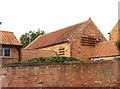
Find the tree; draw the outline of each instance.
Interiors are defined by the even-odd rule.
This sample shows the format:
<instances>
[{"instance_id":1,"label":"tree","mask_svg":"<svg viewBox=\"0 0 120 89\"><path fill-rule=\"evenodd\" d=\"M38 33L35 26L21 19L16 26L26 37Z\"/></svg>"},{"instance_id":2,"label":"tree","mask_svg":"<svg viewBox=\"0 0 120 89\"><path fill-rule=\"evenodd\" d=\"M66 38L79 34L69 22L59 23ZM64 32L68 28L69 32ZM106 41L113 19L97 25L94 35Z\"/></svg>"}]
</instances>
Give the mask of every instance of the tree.
<instances>
[{"instance_id":1,"label":"tree","mask_svg":"<svg viewBox=\"0 0 120 89\"><path fill-rule=\"evenodd\" d=\"M120 39L118 39L115 44L116 44L116 46L120 52Z\"/></svg>"},{"instance_id":2,"label":"tree","mask_svg":"<svg viewBox=\"0 0 120 89\"><path fill-rule=\"evenodd\" d=\"M20 39L21 43L22 44L24 48L33 41L40 35L46 34L45 33L45 32L39 29L37 30L39 31L34 32L36 31L32 31L30 30L29 32L22 35L21 35Z\"/></svg>"}]
</instances>

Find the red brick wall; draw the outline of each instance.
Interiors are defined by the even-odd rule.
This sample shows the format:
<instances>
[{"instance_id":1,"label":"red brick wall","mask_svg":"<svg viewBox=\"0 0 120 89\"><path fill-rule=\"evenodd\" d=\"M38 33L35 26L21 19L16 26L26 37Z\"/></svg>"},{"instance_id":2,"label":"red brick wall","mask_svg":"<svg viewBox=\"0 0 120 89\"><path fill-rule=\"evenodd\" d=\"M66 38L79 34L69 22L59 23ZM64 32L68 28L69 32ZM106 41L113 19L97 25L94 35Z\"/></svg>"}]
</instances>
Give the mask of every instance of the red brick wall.
<instances>
[{"instance_id":1,"label":"red brick wall","mask_svg":"<svg viewBox=\"0 0 120 89\"><path fill-rule=\"evenodd\" d=\"M19 58L19 53L17 48L15 47L5 46L2 48L10 48L11 50L11 58L1 58L2 60L3 65L4 64L11 63L17 63Z\"/></svg>"},{"instance_id":2,"label":"red brick wall","mask_svg":"<svg viewBox=\"0 0 120 89\"><path fill-rule=\"evenodd\" d=\"M70 56L70 45L67 41L67 43L64 43L51 46L43 48L40 48L40 50L52 50L58 54L58 56L60 56L59 53L59 49L61 48L65 48L64 52L65 50L64 55L61 56L71 57Z\"/></svg>"},{"instance_id":3,"label":"red brick wall","mask_svg":"<svg viewBox=\"0 0 120 89\"><path fill-rule=\"evenodd\" d=\"M118 25L116 25L112 30L110 33L109 38L110 41L115 43L116 40L117 42L118 38Z\"/></svg>"},{"instance_id":4,"label":"red brick wall","mask_svg":"<svg viewBox=\"0 0 120 89\"><path fill-rule=\"evenodd\" d=\"M110 41L116 43L114 42L118 40L119 38L120 40L120 19L116 25L115 25L110 33L109 41L110 39Z\"/></svg>"},{"instance_id":5,"label":"red brick wall","mask_svg":"<svg viewBox=\"0 0 120 89\"><path fill-rule=\"evenodd\" d=\"M113 87L118 86L118 61L116 60L112 60L114 61L104 61L92 62L74 63L53 63L35 64L26 64L8 65L4 65L2 70L0 70L4 72L0 76L2 79L2 86L7 87L37 87L41 86L46 87ZM120 64L120 61L119 62Z\"/></svg>"},{"instance_id":6,"label":"red brick wall","mask_svg":"<svg viewBox=\"0 0 120 89\"><path fill-rule=\"evenodd\" d=\"M82 46L81 44L81 40L80 39L76 39L72 44L71 48L72 46L72 51L71 49L72 53L72 57L79 59L86 60L88 60L91 56L94 51L93 51L95 47L93 46L94 47L90 46Z\"/></svg>"},{"instance_id":7,"label":"red brick wall","mask_svg":"<svg viewBox=\"0 0 120 89\"><path fill-rule=\"evenodd\" d=\"M99 38L100 40L100 42L106 41L106 38L104 36L92 21L90 20L86 25L86 27L85 25L82 31L81 30L74 35L72 40L71 43L71 48L72 56L76 58L84 59L88 59L92 54L95 47L96 46L91 47L93 46L85 46L81 45L81 36L90 36L95 38Z\"/></svg>"}]
</instances>

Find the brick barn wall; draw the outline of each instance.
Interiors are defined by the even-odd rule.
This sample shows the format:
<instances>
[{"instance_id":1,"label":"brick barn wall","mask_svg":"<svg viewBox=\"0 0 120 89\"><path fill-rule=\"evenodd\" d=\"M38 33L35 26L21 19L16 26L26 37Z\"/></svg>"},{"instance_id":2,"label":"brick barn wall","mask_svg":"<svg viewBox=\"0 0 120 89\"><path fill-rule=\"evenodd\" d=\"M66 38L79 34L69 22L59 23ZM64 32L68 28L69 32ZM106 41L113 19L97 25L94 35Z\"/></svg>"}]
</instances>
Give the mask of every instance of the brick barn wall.
<instances>
[{"instance_id":1,"label":"brick barn wall","mask_svg":"<svg viewBox=\"0 0 120 89\"><path fill-rule=\"evenodd\" d=\"M118 77L118 61L116 60L112 60L114 61L104 61L92 62L74 63L51 63L35 64L15 64L3 66L3 69L0 70L3 72L0 76L2 81L2 86L5 87L41 87L39 86L46 87L114 87L112 86L117 87L118 85L119 80ZM120 61L119 62L120 64Z\"/></svg>"},{"instance_id":2,"label":"brick barn wall","mask_svg":"<svg viewBox=\"0 0 120 89\"><path fill-rule=\"evenodd\" d=\"M88 22L86 26L85 25L82 31L78 31L73 37L71 41L71 43L72 47L71 45L72 56L76 58L85 59L89 59L89 58L93 53L93 49L94 51L95 46L85 46L81 45L81 36L89 36L97 38L101 39L100 40L100 42L106 41L106 38L104 36L92 21Z\"/></svg>"},{"instance_id":3,"label":"brick barn wall","mask_svg":"<svg viewBox=\"0 0 120 89\"><path fill-rule=\"evenodd\" d=\"M118 25L116 25L110 33L109 38L110 41L115 43L116 40L117 42L118 37L119 39L118 30Z\"/></svg>"},{"instance_id":4,"label":"brick barn wall","mask_svg":"<svg viewBox=\"0 0 120 89\"><path fill-rule=\"evenodd\" d=\"M92 20L90 20L82 30L83 31L79 30L77 31L79 32L72 33L74 34L70 37L72 38L69 38L70 42L68 43L58 44L56 45L43 48L39 49L42 50L53 50L59 54L59 48L64 47L65 49L65 55L63 56L70 57L70 56L80 59L78 58L83 59L89 59L89 56L90 58L93 52L94 48L95 47L87 46L82 46L80 40L81 40L81 36L92 36L96 38L100 38L101 43L102 42L107 40L106 39L102 33L101 33Z\"/></svg>"},{"instance_id":5,"label":"brick barn wall","mask_svg":"<svg viewBox=\"0 0 120 89\"><path fill-rule=\"evenodd\" d=\"M52 50L56 52L57 52L58 55L59 53L59 48L65 48L65 55L63 56L70 57L70 44L68 43L61 43L63 44L59 44L47 47L39 49L42 50Z\"/></svg>"},{"instance_id":6,"label":"brick barn wall","mask_svg":"<svg viewBox=\"0 0 120 89\"><path fill-rule=\"evenodd\" d=\"M94 48L94 45L93 47L91 46L82 46L81 44L81 40L80 39L76 39L72 44L71 48L72 46L71 50L72 48L71 52L72 50L72 57L79 59L86 60L88 60L90 56L91 56L94 51L93 52Z\"/></svg>"}]
</instances>

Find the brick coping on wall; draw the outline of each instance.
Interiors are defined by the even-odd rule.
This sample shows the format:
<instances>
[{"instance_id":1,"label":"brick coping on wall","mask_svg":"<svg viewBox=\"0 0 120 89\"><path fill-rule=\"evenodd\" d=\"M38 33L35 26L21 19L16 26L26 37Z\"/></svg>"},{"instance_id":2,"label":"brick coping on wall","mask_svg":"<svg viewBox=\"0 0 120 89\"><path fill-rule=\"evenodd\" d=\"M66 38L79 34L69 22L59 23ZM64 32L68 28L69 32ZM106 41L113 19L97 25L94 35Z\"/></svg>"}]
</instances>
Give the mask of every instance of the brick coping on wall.
<instances>
[{"instance_id":1,"label":"brick coping on wall","mask_svg":"<svg viewBox=\"0 0 120 89\"><path fill-rule=\"evenodd\" d=\"M120 89L117 87L2 87L2 89Z\"/></svg>"}]
</instances>

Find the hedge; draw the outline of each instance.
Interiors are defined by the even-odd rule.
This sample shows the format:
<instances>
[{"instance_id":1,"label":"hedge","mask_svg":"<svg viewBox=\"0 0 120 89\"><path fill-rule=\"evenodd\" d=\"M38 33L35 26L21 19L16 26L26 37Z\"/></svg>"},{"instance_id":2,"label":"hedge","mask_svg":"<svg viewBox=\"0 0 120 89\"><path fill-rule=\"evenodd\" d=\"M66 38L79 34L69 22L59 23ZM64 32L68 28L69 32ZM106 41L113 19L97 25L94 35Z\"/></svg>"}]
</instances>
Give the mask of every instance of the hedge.
<instances>
[{"instance_id":1,"label":"hedge","mask_svg":"<svg viewBox=\"0 0 120 89\"><path fill-rule=\"evenodd\" d=\"M70 61L68 62L73 61L81 61L83 60L79 60L72 57L42 57L38 58L35 58L23 61L26 63L33 63L46 62L65 62Z\"/></svg>"}]
</instances>

